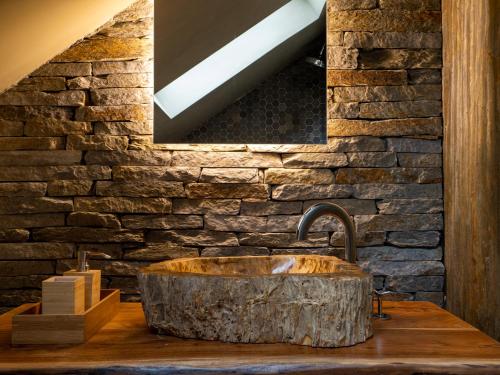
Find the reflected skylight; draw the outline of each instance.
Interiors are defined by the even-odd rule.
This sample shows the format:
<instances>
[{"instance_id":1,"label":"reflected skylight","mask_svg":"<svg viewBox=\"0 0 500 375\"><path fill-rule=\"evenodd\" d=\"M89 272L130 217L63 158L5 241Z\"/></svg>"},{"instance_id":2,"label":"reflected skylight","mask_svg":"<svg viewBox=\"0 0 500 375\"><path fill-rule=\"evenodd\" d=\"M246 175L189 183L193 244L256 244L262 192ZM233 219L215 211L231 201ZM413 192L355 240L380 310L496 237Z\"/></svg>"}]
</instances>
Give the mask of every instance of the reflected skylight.
<instances>
[{"instance_id":1,"label":"reflected skylight","mask_svg":"<svg viewBox=\"0 0 500 375\"><path fill-rule=\"evenodd\" d=\"M285 41L318 20L322 12L326 0L292 0L240 35L157 92L154 96L155 103L172 119L177 116L205 96L220 86Z\"/></svg>"}]
</instances>

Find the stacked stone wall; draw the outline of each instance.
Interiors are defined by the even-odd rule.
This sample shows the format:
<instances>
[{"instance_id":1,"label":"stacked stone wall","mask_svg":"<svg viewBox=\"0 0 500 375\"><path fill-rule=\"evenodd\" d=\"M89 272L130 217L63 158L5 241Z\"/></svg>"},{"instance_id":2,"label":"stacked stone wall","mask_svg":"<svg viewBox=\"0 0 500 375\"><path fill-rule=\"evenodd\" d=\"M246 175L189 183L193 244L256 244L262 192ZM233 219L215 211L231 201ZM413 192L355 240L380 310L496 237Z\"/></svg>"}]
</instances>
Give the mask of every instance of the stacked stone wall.
<instances>
[{"instance_id":1,"label":"stacked stone wall","mask_svg":"<svg viewBox=\"0 0 500 375\"><path fill-rule=\"evenodd\" d=\"M329 139L327 145L163 145L152 144L152 3L141 0L90 36L82 40L34 72L0 96L0 305L4 308L39 299L41 280L74 267L77 250L90 249L107 253L113 258L93 260L90 264L103 270L103 287L121 288L123 300L139 300L135 276L137 268L155 261L179 257L281 254L289 253L342 254L343 234L337 222L326 217L313 226L308 241L297 242L294 233L301 214L315 202L335 202L349 210L356 224L360 264L375 275L376 285L396 292L395 298L443 302L443 243L441 75L441 19L439 0L330 0L328 4L328 119Z\"/></svg>"}]
</instances>

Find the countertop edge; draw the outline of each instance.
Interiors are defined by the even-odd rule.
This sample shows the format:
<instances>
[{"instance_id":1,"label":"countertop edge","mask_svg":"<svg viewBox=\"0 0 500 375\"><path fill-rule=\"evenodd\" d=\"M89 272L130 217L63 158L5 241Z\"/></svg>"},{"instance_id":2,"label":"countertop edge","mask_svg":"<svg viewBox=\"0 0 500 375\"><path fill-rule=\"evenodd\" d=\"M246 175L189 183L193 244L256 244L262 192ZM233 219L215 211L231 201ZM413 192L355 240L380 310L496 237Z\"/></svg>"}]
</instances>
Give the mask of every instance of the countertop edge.
<instances>
[{"instance_id":1,"label":"countertop edge","mask_svg":"<svg viewBox=\"0 0 500 375\"><path fill-rule=\"evenodd\" d=\"M67 373L78 374L87 374L89 370L102 374L130 373L139 374L149 374L161 371L162 374L186 374L190 373L203 374L240 374L281 373L344 374L346 370L355 370L360 371L364 374L377 373L391 374L393 372L398 374L411 373L415 371L425 371L435 373L447 373L452 370L454 374L469 374L473 368L475 374L500 374L500 358L496 360L475 359L463 360L458 363L456 359L450 358L449 360L424 358L403 359L395 357L382 360L369 360L357 359L356 361L343 359L329 360L322 360L315 358L315 364L299 361L292 363L284 361L279 358L263 360L261 364L238 362L228 360L224 365L224 359L220 358L193 360L146 360L142 361L106 362L90 364L88 362L74 363L39 364L36 367L24 364L0 364L0 374L24 374L28 371L35 374L63 374Z\"/></svg>"}]
</instances>

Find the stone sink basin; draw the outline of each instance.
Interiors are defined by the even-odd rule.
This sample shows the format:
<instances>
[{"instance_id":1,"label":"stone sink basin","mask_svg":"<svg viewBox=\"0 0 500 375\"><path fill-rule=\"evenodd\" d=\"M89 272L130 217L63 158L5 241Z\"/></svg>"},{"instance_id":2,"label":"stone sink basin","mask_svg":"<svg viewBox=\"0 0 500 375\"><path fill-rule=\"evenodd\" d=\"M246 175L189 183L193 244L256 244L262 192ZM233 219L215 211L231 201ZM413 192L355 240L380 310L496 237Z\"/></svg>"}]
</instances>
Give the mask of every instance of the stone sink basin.
<instances>
[{"instance_id":1,"label":"stone sink basin","mask_svg":"<svg viewBox=\"0 0 500 375\"><path fill-rule=\"evenodd\" d=\"M319 347L335 347L348 346L363 342L372 335L371 306L372 277L360 270L357 266L332 256L304 255L278 255L272 256L211 257L178 259L154 264L140 270L138 276L146 319L149 326L159 333L182 337L240 343L276 343L280 342Z\"/></svg>"}]
</instances>

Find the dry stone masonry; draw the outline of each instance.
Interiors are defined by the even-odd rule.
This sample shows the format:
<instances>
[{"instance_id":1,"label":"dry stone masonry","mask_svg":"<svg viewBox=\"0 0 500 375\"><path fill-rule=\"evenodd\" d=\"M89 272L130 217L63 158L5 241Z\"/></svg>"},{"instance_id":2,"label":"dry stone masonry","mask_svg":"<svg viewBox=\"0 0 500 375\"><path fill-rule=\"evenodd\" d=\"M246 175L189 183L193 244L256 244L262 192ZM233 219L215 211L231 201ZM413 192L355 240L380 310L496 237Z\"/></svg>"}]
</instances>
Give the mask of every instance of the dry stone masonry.
<instances>
[{"instance_id":1,"label":"dry stone masonry","mask_svg":"<svg viewBox=\"0 0 500 375\"><path fill-rule=\"evenodd\" d=\"M311 204L328 201L343 205L353 216L357 229L360 265L375 275L375 285L397 292L395 298L443 302L442 219L441 15L440 0L328 0L328 129L330 138L327 145L156 145L152 143L152 1L140 0L92 35L79 42L0 95L0 305L3 309L40 298L40 280L74 266L77 249L91 249L109 254L112 260L94 260L91 265L103 269L103 286L122 289L123 300L139 300L135 276L137 268L152 262L180 257L314 253L340 255L343 242L342 227L327 219L316 223L307 241L296 241L294 231L299 217Z\"/></svg>"}]
</instances>

